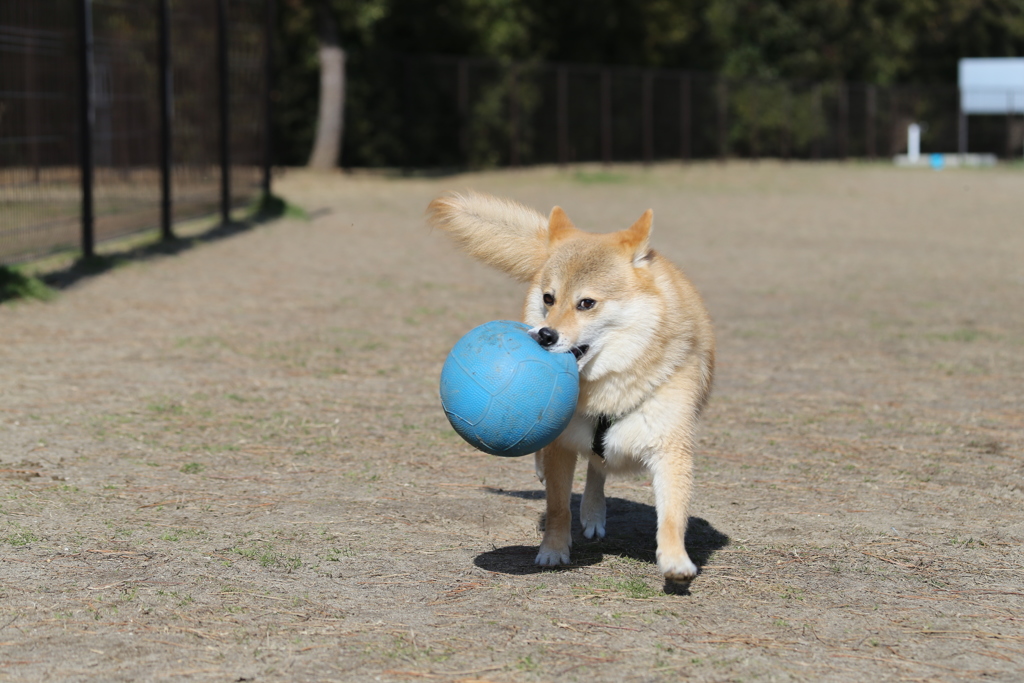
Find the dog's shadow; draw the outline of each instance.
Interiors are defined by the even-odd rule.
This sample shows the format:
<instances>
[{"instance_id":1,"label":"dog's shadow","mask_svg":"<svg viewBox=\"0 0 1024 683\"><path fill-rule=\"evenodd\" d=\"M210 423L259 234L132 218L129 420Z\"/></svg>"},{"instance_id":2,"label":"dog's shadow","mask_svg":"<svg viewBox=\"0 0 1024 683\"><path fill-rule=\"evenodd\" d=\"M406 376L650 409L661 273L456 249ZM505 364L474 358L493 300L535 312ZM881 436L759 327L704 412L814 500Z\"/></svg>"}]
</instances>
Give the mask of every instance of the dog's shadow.
<instances>
[{"instance_id":1,"label":"dog's shadow","mask_svg":"<svg viewBox=\"0 0 1024 683\"><path fill-rule=\"evenodd\" d=\"M585 539L578 518L580 495L573 493L571 507L574 516L572 530L573 544L569 568L599 564L607 554L655 564L657 518L655 509L650 505L615 497L607 498L606 538L598 540ZM474 562L477 566L488 571L514 575L527 575L553 570L533 564L538 550L537 546L516 545L498 548L479 554ZM692 561L700 568L706 564L714 552L728 545L731 539L702 518L690 516L685 537L686 550ZM518 491L488 489L491 493L531 500L543 500L545 495L541 490ZM666 582L665 592L686 594L688 584L673 584Z\"/></svg>"}]
</instances>

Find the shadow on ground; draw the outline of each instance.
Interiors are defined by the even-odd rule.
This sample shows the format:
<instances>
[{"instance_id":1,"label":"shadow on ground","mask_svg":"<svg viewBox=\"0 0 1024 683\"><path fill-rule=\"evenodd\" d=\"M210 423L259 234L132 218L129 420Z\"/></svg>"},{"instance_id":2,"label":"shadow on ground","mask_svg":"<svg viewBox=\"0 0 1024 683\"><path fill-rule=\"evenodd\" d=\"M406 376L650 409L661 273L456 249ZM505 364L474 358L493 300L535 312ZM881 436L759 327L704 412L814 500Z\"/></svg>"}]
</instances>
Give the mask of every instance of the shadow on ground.
<instances>
[{"instance_id":1,"label":"shadow on ground","mask_svg":"<svg viewBox=\"0 0 1024 683\"><path fill-rule=\"evenodd\" d=\"M590 540L583 537L578 522L578 512L581 495L573 494L571 505L574 512L572 562L567 568L596 565L601 562L607 554L655 564L657 518L655 509L651 505L614 497L607 498L607 536L600 540ZM516 575L534 574L553 570L536 566L533 561L537 553L537 546L516 545L493 549L477 556L474 562L477 566L488 571ZM690 517L685 539L687 552L694 563L700 568L707 564L714 552L728 545L730 541L729 537L716 529L707 521L698 517ZM510 491L488 487L489 492L501 495L533 500L543 500L545 493L539 490ZM685 585L665 585L666 592L686 592Z\"/></svg>"},{"instance_id":2,"label":"shadow on ground","mask_svg":"<svg viewBox=\"0 0 1024 683\"><path fill-rule=\"evenodd\" d=\"M66 267L48 271L39 275L27 275L18 266L0 267L0 303L10 300L25 299L49 300L56 296L56 291L72 287L83 280L100 275L124 265L160 257L180 254L202 244L228 238L247 231L259 225L287 216L310 220L312 216L273 194L261 198L249 211L243 220L219 224L200 234L184 238L172 238L114 252L116 253L79 258Z\"/></svg>"},{"instance_id":3,"label":"shadow on ground","mask_svg":"<svg viewBox=\"0 0 1024 683\"><path fill-rule=\"evenodd\" d=\"M243 220L219 224L201 234L186 238L174 238L141 246L111 255L97 255L79 259L66 268L48 273L40 278L46 285L55 289L66 289L87 278L102 274L126 264L164 256L177 255L202 244L214 242L240 234L260 225L280 218L292 212L292 207L279 197L271 196L263 199Z\"/></svg>"}]
</instances>

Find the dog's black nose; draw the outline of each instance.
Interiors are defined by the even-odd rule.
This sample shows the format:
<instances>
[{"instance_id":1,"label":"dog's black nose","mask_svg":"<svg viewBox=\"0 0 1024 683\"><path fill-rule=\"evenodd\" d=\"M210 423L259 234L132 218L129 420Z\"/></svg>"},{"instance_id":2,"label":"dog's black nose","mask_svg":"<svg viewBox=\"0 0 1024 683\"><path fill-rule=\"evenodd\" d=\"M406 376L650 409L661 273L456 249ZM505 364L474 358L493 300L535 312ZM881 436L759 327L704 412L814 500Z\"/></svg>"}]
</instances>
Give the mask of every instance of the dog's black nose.
<instances>
[{"instance_id":1,"label":"dog's black nose","mask_svg":"<svg viewBox=\"0 0 1024 683\"><path fill-rule=\"evenodd\" d=\"M558 331L548 327L544 327L537 331L535 339L543 347L549 347L555 344L558 340Z\"/></svg>"}]
</instances>

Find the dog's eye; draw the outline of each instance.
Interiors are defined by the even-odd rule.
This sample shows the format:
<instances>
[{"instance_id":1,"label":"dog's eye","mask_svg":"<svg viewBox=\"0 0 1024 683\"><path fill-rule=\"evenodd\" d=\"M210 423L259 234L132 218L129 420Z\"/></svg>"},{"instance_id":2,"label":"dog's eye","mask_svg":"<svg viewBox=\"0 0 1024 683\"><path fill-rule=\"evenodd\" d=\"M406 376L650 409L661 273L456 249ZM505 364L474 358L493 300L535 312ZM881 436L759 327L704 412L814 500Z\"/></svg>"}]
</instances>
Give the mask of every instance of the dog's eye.
<instances>
[{"instance_id":1,"label":"dog's eye","mask_svg":"<svg viewBox=\"0 0 1024 683\"><path fill-rule=\"evenodd\" d=\"M597 303L595 300L588 298L583 298L578 302L577 307L578 310L589 310L593 308Z\"/></svg>"},{"instance_id":2,"label":"dog's eye","mask_svg":"<svg viewBox=\"0 0 1024 683\"><path fill-rule=\"evenodd\" d=\"M543 303L548 306L554 305L555 300L554 296L549 293L543 293Z\"/></svg>"}]
</instances>

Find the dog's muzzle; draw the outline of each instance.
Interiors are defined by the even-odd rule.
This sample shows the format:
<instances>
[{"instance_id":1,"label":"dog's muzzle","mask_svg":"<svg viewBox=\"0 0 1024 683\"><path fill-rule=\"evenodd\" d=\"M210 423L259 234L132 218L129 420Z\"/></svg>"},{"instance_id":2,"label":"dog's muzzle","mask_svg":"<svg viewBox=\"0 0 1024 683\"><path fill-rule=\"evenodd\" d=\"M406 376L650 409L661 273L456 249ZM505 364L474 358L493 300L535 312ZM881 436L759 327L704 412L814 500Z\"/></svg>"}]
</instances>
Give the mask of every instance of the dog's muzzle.
<instances>
[{"instance_id":1,"label":"dog's muzzle","mask_svg":"<svg viewBox=\"0 0 1024 683\"><path fill-rule=\"evenodd\" d=\"M528 334L543 347L548 348L556 344L559 338L559 335L557 331L549 327L543 327L535 332L531 330Z\"/></svg>"}]
</instances>

